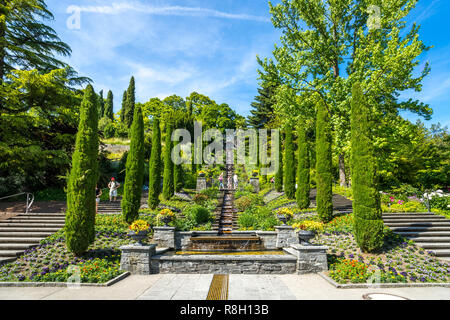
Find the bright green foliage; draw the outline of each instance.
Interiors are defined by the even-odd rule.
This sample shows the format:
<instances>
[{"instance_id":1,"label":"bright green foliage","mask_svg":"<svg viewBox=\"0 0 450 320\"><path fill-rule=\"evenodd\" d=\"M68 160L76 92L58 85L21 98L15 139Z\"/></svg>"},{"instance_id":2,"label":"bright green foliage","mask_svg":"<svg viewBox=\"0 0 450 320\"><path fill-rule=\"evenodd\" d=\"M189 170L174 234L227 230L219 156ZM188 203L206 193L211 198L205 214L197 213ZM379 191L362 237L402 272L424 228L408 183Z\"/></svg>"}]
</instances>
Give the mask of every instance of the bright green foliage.
<instances>
[{"instance_id":1,"label":"bright green foliage","mask_svg":"<svg viewBox=\"0 0 450 320\"><path fill-rule=\"evenodd\" d=\"M282 139L280 135L280 140L278 145L279 149L278 151L279 155L279 168L275 175L275 188L277 192L282 192L283 190L283 160L282 143Z\"/></svg>"},{"instance_id":2,"label":"bright green foliage","mask_svg":"<svg viewBox=\"0 0 450 320\"><path fill-rule=\"evenodd\" d=\"M173 131L173 127L172 120L168 118L168 122L166 124L165 142L164 151L164 164L163 187L163 198L166 200L170 199L174 194L174 177L173 179L174 171L174 165L171 158L171 153L173 144L171 140L172 133Z\"/></svg>"},{"instance_id":3,"label":"bright green foliage","mask_svg":"<svg viewBox=\"0 0 450 320\"><path fill-rule=\"evenodd\" d=\"M150 169L149 174L149 189L148 202L149 208L154 209L158 206L159 202L159 196L161 192L161 173L162 169L161 154L161 138L160 123L158 118L154 116L153 120L152 143L152 147L149 166Z\"/></svg>"},{"instance_id":4,"label":"bright green foliage","mask_svg":"<svg viewBox=\"0 0 450 320\"><path fill-rule=\"evenodd\" d=\"M124 121L129 129L133 121L134 110L135 106L135 81L134 77L131 77L128 89L127 88L126 108L125 107Z\"/></svg>"},{"instance_id":5,"label":"bright green foliage","mask_svg":"<svg viewBox=\"0 0 450 320\"><path fill-rule=\"evenodd\" d=\"M124 220L130 224L138 218L141 198L144 175L144 126L141 108L137 106L134 111L133 122L130 133L131 142L130 149L127 157L126 168L126 173L123 197L121 204Z\"/></svg>"},{"instance_id":6,"label":"bright green foliage","mask_svg":"<svg viewBox=\"0 0 450 320\"><path fill-rule=\"evenodd\" d=\"M97 160L99 144L98 137L98 98L91 85L88 85L80 108L80 119L77 136L76 137L75 150L72 157L72 166L67 183L67 206L65 226L66 242L68 249L77 255L84 253L95 238L95 189L98 178L98 164Z\"/></svg>"},{"instance_id":7,"label":"bright green foliage","mask_svg":"<svg viewBox=\"0 0 450 320\"><path fill-rule=\"evenodd\" d=\"M300 209L307 209L310 204L310 170L309 151L307 142L306 137L305 123L302 118L298 123L297 129L298 141L298 156L297 179L297 184L296 197L297 203Z\"/></svg>"},{"instance_id":8,"label":"bright green foliage","mask_svg":"<svg viewBox=\"0 0 450 320\"><path fill-rule=\"evenodd\" d=\"M122 105L122 107L120 113L120 122L125 123L125 117L127 105L127 91L125 90L123 94Z\"/></svg>"},{"instance_id":9,"label":"bright green foliage","mask_svg":"<svg viewBox=\"0 0 450 320\"><path fill-rule=\"evenodd\" d=\"M104 117L105 117L113 121L114 121L113 101L113 94L111 90L108 93L105 106Z\"/></svg>"},{"instance_id":10,"label":"bright green foliage","mask_svg":"<svg viewBox=\"0 0 450 320\"><path fill-rule=\"evenodd\" d=\"M102 118L105 112L105 101L103 97L103 91L102 89L99 93L98 97L99 99L99 119Z\"/></svg>"},{"instance_id":11,"label":"bright green foliage","mask_svg":"<svg viewBox=\"0 0 450 320\"><path fill-rule=\"evenodd\" d=\"M292 133L292 126L288 123L286 127L285 141L284 168L284 187L286 195L288 199L295 199L295 161L293 140Z\"/></svg>"},{"instance_id":12,"label":"bright green foliage","mask_svg":"<svg viewBox=\"0 0 450 320\"><path fill-rule=\"evenodd\" d=\"M376 163L373 152L370 124L368 118L370 112L363 99L363 94L359 83L354 83L352 91L351 135L351 159L352 187L354 200L353 205L355 236L357 242L362 251L367 252L374 252L381 248L383 244L383 231L384 227L381 210L380 195L377 188Z\"/></svg>"},{"instance_id":13,"label":"bright green foliage","mask_svg":"<svg viewBox=\"0 0 450 320\"><path fill-rule=\"evenodd\" d=\"M332 163L331 142L332 144L330 118L327 110L322 100L317 103L316 138L316 174L317 194L316 198L317 208L317 212L322 222L327 222L331 221L333 212L332 195Z\"/></svg>"}]
</instances>

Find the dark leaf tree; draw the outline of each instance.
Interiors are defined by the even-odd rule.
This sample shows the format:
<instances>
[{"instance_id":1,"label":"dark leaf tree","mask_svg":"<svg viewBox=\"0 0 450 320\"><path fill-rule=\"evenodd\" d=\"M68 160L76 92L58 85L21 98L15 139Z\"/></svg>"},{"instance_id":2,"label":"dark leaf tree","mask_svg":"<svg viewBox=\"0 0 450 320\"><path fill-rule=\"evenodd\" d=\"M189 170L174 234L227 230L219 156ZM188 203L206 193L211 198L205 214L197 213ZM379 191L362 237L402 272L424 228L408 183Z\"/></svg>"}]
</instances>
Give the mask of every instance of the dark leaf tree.
<instances>
[{"instance_id":1,"label":"dark leaf tree","mask_svg":"<svg viewBox=\"0 0 450 320\"><path fill-rule=\"evenodd\" d=\"M152 146L150 158L149 169L149 187L148 204L150 209L156 209L159 203L159 196L161 192L161 174L162 170L161 153L161 138L160 123L159 118L155 116L153 119L152 142Z\"/></svg>"},{"instance_id":2,"label":"dark leaf tree","mask_svg":"<svg viewBox=\"0 0 450 320\"><path fill-rule=\"evenodd\" d=\"M114 121L113 101L113 94L111 90L109 91L108 92L105 107L104 113L104 117L105 117L113 121Z\"/></svg>"},{"instance_id":3,"label":"dark leaf tree","mask_svg":"<svg viewBox=\"0 0 450 320\"><path fill-rule=\"evenodd\" d=\"M166 124L165 142L164 151L164 164L163 187L163 192L162 190L163 198L166 200L170 199L174 194L174 165L171 158L172 147L173 145L171 138L173 130L173 123L171 117L168 117Z\"/></svg>"},{"instance_id":4,"label":"dark leaf tree","mask_svg":"<svg viewBox=\"0 0 450 320\"><path fill-rule=\"evenodd\" d=\"M305 122L302 118L298 123L297 129L298 143L298 156L297 177L297 181L296 200L298 205L300 209L307 209L310 204L310 169L309 152L306 133Z\"/></svg>"},{"instance_id":5,"label":"dark leaf tree","mask_svg":"<svg viewBox=\"0 0 450 320\"><path fill-rule=\"evenodd\" d=\"M133 121L134 110L135 106L135 81L134 77L131 77L128 89L127 90L126 106L124 118L124 121L129 129Z\"/></svg>"},{"instance_id":6,"label":"dark leaf tree","mask_svg":"<svg viewBox=\"0 0 450 320\"><path fill-rule=\"evenodd\" d=\"M284 185L285 193L288 199L295 199L295 161L293 140L292 133L292 127L290 123L287 123L285 131L285 143L284 166Z\"/></svg>"}]
</instances>

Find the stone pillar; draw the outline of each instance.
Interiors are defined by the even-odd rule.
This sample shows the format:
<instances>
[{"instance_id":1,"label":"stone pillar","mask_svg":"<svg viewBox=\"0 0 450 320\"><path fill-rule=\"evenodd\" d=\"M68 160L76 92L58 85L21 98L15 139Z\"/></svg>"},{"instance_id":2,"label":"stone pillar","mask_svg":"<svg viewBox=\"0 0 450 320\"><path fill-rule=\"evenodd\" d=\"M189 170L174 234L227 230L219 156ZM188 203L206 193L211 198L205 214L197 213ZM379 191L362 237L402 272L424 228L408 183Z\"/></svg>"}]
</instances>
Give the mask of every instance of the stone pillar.
<instances>
[{"instance_id":1,"label":"stone pillar","mask_svg":"<svg viewBox=\"0 0 450 320\"><path fill-rule=\"evenodd\" d=\"M143 275L150 275L150 261L151 257L155 254L156 250L156 245L154 244L144 246L132 245L124 246L120 247L121 252L120 270L128 271L132 274Z\"/></svg>"},{"instance_id":2,"label":"stone pillar","mask_svg":"<svg viewBox=\"0 0 450 320\"><path fill-rule=\"evenodd\" d=\"M255 193L259 193L260 191L260 189L259 178L255 177L251 177L253 178L250 178L250 183L253 187L253 192Z\"/></svg>"},{"instance_id":3,"label":"stone pillar","mask_svg":"<svg viewBox=\"0 0 450 320\"><path fill-rule=\"evenodd\" d=\"M317 273L328 270L327 259L327 252L328 247L324 246L316 245L305 245L295 244L290 246L293 250L297 256L297 274Z\"/></svg>"},{"instance_id":4,"label":"stone pillar","mask_svg":"<svg viewBox=\"0 0 450 320\"><path fill-rule=\"evenodd\" d=\"M197 177L197 183L196 190L197 192L203 190L207 188L206 178L204 177Z\"/></svg>"},{"instance_id":5,"label":"stone pillar","mask_svg":"<svg viewBox=\"0 0 450 320\"><path fill-rule=\"evenodd\" d=\"M295 244L299 244L299 239L297 234L292 226L287 225L284 225L280 226L275 226L277 233L276 247L279 248L287 248L291 246L289 245Z\"/></svg>"},{"instance_id":6,"label":"stone pillar","mask_svg":"<svg viewBox=\"0 0 450 320\"><path fill-rule=\"evenodd\" d=\"M153 239L155 243L156 243L158 247L174 249L176 248L175 243L175 227L154 227L154 232Z\"/></svg>"}]
</instances>

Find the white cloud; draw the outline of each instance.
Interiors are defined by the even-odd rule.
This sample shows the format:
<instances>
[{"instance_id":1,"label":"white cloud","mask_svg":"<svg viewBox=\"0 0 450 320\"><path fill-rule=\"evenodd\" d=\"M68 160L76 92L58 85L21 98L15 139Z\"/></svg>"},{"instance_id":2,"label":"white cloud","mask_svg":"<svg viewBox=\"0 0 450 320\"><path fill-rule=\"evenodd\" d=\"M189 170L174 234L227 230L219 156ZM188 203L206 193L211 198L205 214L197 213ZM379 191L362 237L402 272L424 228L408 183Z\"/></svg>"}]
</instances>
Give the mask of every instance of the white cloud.
<instances>
[{"instance_id":1,"label":"white cloud","mask_svg":"<svg viewBox=\"0 0 450 320\"><path fill-rule=\"evenodd\" d=\"M170 6L157 7L155 6L145 5L138 2L132 3L114 3L108 6L80 6L79 8L81 12L106 14L119 14L128 11L135 11L147 14L154 15L177 16L192 16L209 17L229 19L244 20L266 22L270 22L269 18L245 14L234 14L206 8L196 7Z\"/></svg>"}]
</instances>

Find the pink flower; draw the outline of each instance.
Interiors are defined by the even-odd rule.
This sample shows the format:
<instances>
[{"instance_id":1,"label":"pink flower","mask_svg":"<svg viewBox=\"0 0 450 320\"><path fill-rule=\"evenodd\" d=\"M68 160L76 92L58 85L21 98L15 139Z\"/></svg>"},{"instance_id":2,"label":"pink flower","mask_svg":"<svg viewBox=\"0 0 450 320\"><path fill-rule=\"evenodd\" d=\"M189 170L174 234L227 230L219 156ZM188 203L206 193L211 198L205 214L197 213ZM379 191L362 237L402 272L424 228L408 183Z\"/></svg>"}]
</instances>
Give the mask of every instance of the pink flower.
<instances>
[{"instance_id":1,"label":"pink flower","mask_svg":"<svg viewBox=\"0 0 450 320\"><path fill-rule=\"evenodd\" d=\"M403 205L404 201L403 200L399 200L398 203L398 204Z\"/></svg>"},{"instance_id":2,"label":"pink flower","mask_svg":"<svg viewBox=\"0 0 450 320\"><path fill-rule=\"evenodd\" d=\"M391 196L390 199L391 202L394 202L395 198L394 200L394 197Z\"/></svg>"}]
</instances>

